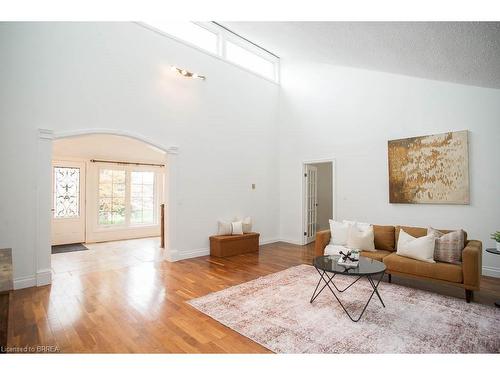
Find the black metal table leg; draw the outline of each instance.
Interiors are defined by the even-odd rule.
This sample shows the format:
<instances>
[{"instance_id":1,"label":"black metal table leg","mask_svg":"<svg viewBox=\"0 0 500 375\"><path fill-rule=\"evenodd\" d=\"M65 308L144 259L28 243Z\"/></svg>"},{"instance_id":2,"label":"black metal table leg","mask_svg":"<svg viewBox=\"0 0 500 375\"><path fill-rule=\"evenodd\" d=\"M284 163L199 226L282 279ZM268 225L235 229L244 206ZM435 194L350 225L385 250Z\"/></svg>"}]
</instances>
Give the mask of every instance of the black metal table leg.
<instances>
[{"instance_id":1,"label":"black metal table leg","mask_svg":"<svg viewBox=\"0 0 500 375\"><path fill-rule=\"evenodd\" d=\"M326 282L324 278L325 273L328 276L325 270L322 274L318 269L316 269L320 275L321 276L315 289L311 298L310 303L312 303L320 294L325 288L331 281L335 275L334 273L330 278ZM317 294L316 293L317 290L322 280L323 281L325 281L325 282L325 285L321 288Z\"/></svg>"},{"instance_id":2,"label":"black metal table leg","mask_svg":"<svg viewBox=\"0 0 500 375\"><path fill-rule=\"evenodd\" d=\"M378 294L377 295L383 306L385 309L385 305L378 291L378 287L383 277L385 272L381 272L381 275L376 285L370 275L366 275L369 282L373 289L373 290L364 307L360 314L357 318L353 318L342 303L330 285L331 283L338 292L342 292L346 290L364 276L360 276L353 282L345 288L341 290L338 289L333 280L335 273L330 277L328 275L326 271L321 272L319 269L315 267L320 276L320 278L311 298L310 302L312 303L326 287L328 287L344 311L353 322L358 322L363 315L374 294ZM317 292L319 286L322 280L326 284ZM326 274L328 279L324 278Z\"/></svg>"},{"instance_id":3,"label":"black metal table leg","mask_svg":"<svg viewBox=\"0 0 500 375\"><path fill-rule=\"evenodd\" d=\"M368 275L367 277L372 287L375 291L378 297L384 308L385 308L385 305L378 291L378 286L380 283L384 275L384 273L382 273L381 276L376 285L375 284L371 276Z\"/></svg>"}]
</instances>

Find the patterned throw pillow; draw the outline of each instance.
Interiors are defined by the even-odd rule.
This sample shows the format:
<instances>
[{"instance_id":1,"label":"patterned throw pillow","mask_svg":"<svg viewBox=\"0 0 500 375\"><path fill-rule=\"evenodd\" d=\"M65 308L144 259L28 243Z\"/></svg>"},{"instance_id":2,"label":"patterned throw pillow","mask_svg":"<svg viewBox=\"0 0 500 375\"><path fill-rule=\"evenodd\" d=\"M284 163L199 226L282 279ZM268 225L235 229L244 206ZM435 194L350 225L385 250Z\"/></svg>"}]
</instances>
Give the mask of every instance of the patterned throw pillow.
<instances>
[{"instance_id":1,"label":"patterned throw pillow","mask_svg":"<svg viewBox=\"0 0 500 375\"><path fill-rule=\"evenodd\" d=\"M429 227L427 231L427 235L432 234L435 236L435 244L434 259L438 261L455 264L462 264L462 251L465 246L465 238L463 230L459 230L447 233L443 233L433 228Z\"/></svg>"}]
</instances>

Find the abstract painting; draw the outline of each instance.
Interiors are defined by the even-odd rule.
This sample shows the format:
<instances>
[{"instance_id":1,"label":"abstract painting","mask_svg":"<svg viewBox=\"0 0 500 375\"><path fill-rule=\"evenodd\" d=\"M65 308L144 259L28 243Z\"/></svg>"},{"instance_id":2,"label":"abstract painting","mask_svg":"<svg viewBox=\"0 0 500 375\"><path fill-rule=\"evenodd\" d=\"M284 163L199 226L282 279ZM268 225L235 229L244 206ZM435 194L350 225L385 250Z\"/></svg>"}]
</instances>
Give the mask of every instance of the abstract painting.
<instances>
[{"instance_id":1,"label":"abstract painting","mask_svg":"<svg viewBox=\"0 0 500 375\"><path fill-rule=\"evenodd\" d=\"M468 131L458 131L440 134L393 140L388 141L389 183L389 203L417 203L440 204L469 204L468 140Z\"/></svg>"}]
</instances>

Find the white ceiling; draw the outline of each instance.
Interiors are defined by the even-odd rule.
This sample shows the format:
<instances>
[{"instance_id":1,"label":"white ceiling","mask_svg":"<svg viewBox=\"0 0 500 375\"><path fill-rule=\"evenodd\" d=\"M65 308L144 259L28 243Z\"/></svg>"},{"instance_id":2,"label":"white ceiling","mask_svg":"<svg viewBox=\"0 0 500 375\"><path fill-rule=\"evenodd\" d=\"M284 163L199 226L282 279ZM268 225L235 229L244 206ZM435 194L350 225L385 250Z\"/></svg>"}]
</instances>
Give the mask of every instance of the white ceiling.
<instances>
[{"instance_id":1,"label":"white ceiling","mask_svg":"<svg viewBox=\"0 0 500 375\"><path fill-rule=\"evenodd\" d=\"M294 58L312 60L319 62L406 75L429 79L500 89L500 22L221 22L228 28L283 58Z\"/></svg>"},{"instance_id":2,"label":"white ceiling","mask_svg":"<svg viewBox=\"0 0 500 375\"><path fill-rule=\"evenodd\" d=\"M53 145L53 159L73 158L84 159L99 159L119 161L148 162L153 163L165 163L165 153L150 145L140 141L130 138L121 136L102 134L93 134L67 138L54 140Z\"/></svg>"}]
</instances>

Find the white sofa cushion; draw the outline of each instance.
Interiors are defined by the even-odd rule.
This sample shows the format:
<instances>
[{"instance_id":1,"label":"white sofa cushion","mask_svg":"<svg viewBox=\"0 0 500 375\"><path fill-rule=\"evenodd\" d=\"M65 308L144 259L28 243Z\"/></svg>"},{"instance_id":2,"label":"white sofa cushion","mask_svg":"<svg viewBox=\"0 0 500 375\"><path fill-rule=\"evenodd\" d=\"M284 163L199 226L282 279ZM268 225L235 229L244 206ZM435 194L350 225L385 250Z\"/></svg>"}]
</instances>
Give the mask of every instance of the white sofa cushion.
<instances>
[{"instance_id":1,"label":"white sofa cushion","mask_svg":"<svg viewBox=\"0 0 500 375\"><path fill-rule=\"evenodd\" d=\"M366 230L372 225L368 223L366 223L360 222L348 220L343 220L343 223L348 224L349 224L352 226L354 226L361 230L365 231Z\"/></svg>"},{"instance_id":2,"label":"white sofa cushion","mask_svg":"<svg viewBox=\"0 0 500 375\"><path fill-rule=\"evenodd\" d=\"M330 243L332 245L342 245L342 246L346 245L351 225L350 224L336 221L330 219L329 221L331 234Z\"/></svg>"},{"instance_id":3,"label":"white sofa cushion","mask_svg":"<svg viewBox=\"0 0 500 375\"><path fill-rule=\"evenodd\" d=\"M349 233L347 244L347 248L356 249L368 251L375 251L374 240L374 235L373 226L369 225L368 227L364 226L364 231L360 226L356 225L351 227Z\"/></svg>"},{"instance_id":4,"label":"white sofa cushion","mask_svg":"<svg viewBox=\"0 0 500 375\"><path fill-rule=\"evenodd\" d=\"M435 236L431 234L426 236L416 238L408 234L402 229L400 229L397 246L397 250L396 252L398 255L422 261L430 263L435 263L433 258L434 254L435 242Z\"/></svg>"}]
</instances>

